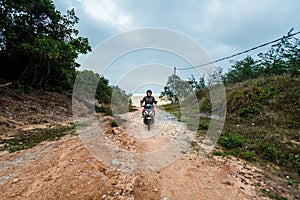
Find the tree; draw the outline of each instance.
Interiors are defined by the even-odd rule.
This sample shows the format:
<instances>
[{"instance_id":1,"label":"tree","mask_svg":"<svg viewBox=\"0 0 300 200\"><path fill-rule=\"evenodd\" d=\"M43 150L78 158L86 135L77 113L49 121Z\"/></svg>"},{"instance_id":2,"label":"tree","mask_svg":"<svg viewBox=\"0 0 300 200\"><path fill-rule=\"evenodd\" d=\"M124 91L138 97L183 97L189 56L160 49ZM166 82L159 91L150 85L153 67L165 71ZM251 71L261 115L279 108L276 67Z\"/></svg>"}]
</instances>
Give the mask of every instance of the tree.
<instances>
[{"instance_id":1,"label":"tree","mask_svg":"<svg viewBox=\"0 0 300 200\"><path fill-rule=\"evenodd\" d=\"M280 75L289 71L293 69L298 68L299 70L300 50L300 45L299 38L291 37L283 37L279 42L271 46L271 48L265 53L261 53L258 55L260 58L258 61L261 65L263 68L264 75L269 76L271 76ZM293 30L292 28L288 33L287 36L289 36Z\"/></svg>"},{"instance_id":2,"label":"tree","mask_svg":"<svg viewBox=\"0 0 300 200\"><path fill-rule=\"evenodd\" d=\"M224 77L224 81L228 83L242 82L242 81L250 79L257 78L260 74L259 68L257 66L255 61L251 56L247 56L246 58L240 61L237 61L233 66L232 64L231 69Z\"/></svg>"},{"instance_id":3,"label":"tree","mask_svg":"<svg viewBox=\"0 0 300 200\"><path fill-rule=\"evenodd\" d=\"M0 45L1 75L0 79L10 82L11 81L17 84L22 84L41 89L57 88L65 90L71 90L75 76L76 68L80 65L75 61L80 52L84 54L91 50L87 38L78 37L78 31L74 27L79 20L74 10L67 11L67 15L63 15L56 10L52 0L21 0L17 1L5 0L0 0Z\"/></svg>"},{"instance_id":4,"label":"tree","mask_svg":"<svg viewBox=\"0 0 300 200\"><path fill-rule=\"evenodd\" d=\"M205 88L205 84L204 75L198 79L200 80L198 81L197 82L193 74L191 74L191 78L190 76L188 83L189 81L189 83L193 89L201 89Z\"/></svg>"},{"instance_id":5,"label":"tree","mask_svg":"<svg viewBox=\"0 0 300 200\"><path fill-rule=\"evenodd\" d=\"M165 98L169 100L173 103L177 103L189 95L193 90L192 86L190 85L189 81L185 81L181 79L176 75L172 74L174 75L169 76L168 79L166 86L165 86L163 91L161 93L159 98L165 99L163 98ZM175 86L174 84L175 82Z\"/></svg>"},{"instance_id":6,"label":"tree","mask_svg":"<svg viewBox=\"0 0 300 200\"><path fill-rule=\"evenodd\" d=\"M77 74L77 79L78 83L77 86L80 87L79 89L86 92L88 94L94 94L95 92L95 97L99 104L110 104L111 102L111 98L113 90L113 88L109 85L109 81L102 76L99 75L99 74L89 70L84 70L82 71L78 71Z\"/></svg>"},{"instance_id":7,"label":"tree","mask_svg":"<svg viewBox=\"0 0 300 200\"><path fill-rule=\"evenodd\" d=\"M290 42L285 43L285 46L286 50L283 55L284 59L285 57L287 67L287 71L292 75L290 76L299 76L300 74L300 39L295 37L292 38L288 41Z\"/></svg>"},{"instance_id":8,"label":"tree","mask_svg":"<svg viewBox=\"0 0 300 200\"><path fill-rule=\"evenodd\" d=\"M112 89L113 90L111 98L111 103L112 109L114 114L119 114L128 112L130 109L131 102L130 101L130 95L127 95L125 91L123 90L118 86L113 86Z\"/></svg>"},{"instance_id":9,"label":"tree","mask_svg":"<svg viewBox=\"0 0 300 200\"><path fill-rule=\"evenodd\" d=\"M208 88L209 87L210 87L214 85L218 84L223 81L223 69L220 67L216 67L209 75L209 77L207 81Z\"/></svg>"},{"instance_id":10,"label":"tree","mask_svg":"<svg viewBox=\"0 0 300 200\"><path fill-rule=\"evenodd\" d=\"M224 79L225 83L232 83L245 81L245 80L257 78L261 76L275 76L285 74L289 74L292 76L300 76L300 39L294 36L295 37L283 37L280 41L273 45L271 47L267 52L258 54L259 59L255 60L252 57L248 56L244 59L235 63L235 64L231 66L231 70L225 74ZM287 36L289 36L293 30L292 28L288 33Z\"/></svg>"},{"instance_id":11,"label":"tree","mask_svg":"<svg viewBox=\"0 0 300 200\"><path fill-rule=\"evenodd\" d=\"M274 45L265 53L261 53L257 55L261 58L260 59L259 62L263 68L263 75L267 76L271 76L283 74L286 70L286 67L284 58L282 55L284 49L282 45L283 45L282 43L278 43Z\"/></svg>"}]
</instances>

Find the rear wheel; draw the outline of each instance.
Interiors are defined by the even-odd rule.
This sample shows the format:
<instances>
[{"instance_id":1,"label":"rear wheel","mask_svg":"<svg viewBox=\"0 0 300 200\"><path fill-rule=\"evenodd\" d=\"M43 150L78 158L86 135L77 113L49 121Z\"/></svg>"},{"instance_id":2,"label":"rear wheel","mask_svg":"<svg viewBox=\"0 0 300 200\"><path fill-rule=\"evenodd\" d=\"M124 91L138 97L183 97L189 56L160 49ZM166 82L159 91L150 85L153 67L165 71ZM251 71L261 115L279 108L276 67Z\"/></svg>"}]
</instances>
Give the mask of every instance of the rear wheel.
<instances>
[{"instance_id":1,"label":"rear wheel","mask_svg":"<svg viewBox=\"0 0 300 200\"><path fill-rule=\"evenodd\" d=\"M150 123L148 123L148 131L150 131Z\"/></svg>"}]
</instances>

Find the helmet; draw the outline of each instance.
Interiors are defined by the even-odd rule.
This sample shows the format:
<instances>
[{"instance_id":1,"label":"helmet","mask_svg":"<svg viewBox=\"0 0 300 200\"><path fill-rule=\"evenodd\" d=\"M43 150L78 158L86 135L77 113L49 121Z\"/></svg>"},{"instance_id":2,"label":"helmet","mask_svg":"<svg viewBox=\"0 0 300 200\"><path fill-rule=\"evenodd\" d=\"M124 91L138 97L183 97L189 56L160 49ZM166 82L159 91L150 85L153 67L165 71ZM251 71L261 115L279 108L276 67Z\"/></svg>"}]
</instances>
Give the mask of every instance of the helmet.
<instances>
[{"instance_id":1,"label":"helmet","mask_svg":"<svg viewBox=\"0 0 300 200\"><path fill-rule=\"evenodd\" d=\"M147 95L149 91L152 96L152 91L150 89L146 91L146 93Z\"/></svg>"}]
</instances>

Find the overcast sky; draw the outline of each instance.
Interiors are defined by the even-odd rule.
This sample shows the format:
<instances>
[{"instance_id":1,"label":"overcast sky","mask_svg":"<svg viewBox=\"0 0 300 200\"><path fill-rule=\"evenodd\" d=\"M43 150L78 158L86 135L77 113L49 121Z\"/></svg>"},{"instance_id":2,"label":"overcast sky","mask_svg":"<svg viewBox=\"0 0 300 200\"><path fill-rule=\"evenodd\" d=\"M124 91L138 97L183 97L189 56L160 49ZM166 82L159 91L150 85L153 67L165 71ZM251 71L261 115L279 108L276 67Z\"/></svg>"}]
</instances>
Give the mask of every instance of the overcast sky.
<instances>
[{"instance_id":1,"label":"overcast sky","mask_svg":"<svg viewBox=\"0 0 300 200\"><path fill-rule=\"evenodd\" d=\"M182 33L194 40L202 46L213 60L236 53L282 36L292 28L296 31L300 30L300 0L189 0L184 1L180 0L54 0L57 9L64 13L67 9L75 8L76 13L80 20L77 28L82 36L88 37L91 45L94 48L109 38L125 31L129 31L134 29L148 27L156 27L170 29ZM123 64L127 63L129 67L128 70L144 63L142 61L135 62L135 66L128 64L130 58L130 54L128 60L124 59ZM218 63L226 70L230 65L229 61ZM115 84L117 80L116 68L110 82ZM81 56L78 62L83 63L86 56ZM264 50L260 50L251 53L251 55L255 55ZM247 55L244 55L235 59L241 59ZM146 64L150 62L157 62L150 59Z\"/></svg>"}]
</instances>

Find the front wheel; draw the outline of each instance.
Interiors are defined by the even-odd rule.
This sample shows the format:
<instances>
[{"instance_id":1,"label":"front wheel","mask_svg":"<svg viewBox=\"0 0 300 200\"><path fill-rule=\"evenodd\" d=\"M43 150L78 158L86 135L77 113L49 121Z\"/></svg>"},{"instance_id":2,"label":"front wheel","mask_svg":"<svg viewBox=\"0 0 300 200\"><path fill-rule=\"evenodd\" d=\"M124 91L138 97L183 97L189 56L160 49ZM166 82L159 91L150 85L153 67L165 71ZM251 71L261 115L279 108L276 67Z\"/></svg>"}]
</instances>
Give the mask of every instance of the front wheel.
<instances>
[{"instance_id":1,"label":"front wheel","mask_svg":"<svg viewBox=\"0 0 300 200\"><path fill-rule=\"evenodd\" d=\"M150 131L150 123L148 123L148 131Z\"/></svg>"}]
</instances>

